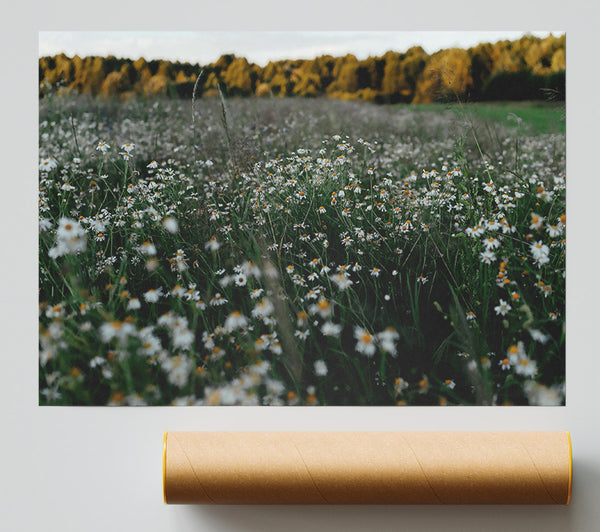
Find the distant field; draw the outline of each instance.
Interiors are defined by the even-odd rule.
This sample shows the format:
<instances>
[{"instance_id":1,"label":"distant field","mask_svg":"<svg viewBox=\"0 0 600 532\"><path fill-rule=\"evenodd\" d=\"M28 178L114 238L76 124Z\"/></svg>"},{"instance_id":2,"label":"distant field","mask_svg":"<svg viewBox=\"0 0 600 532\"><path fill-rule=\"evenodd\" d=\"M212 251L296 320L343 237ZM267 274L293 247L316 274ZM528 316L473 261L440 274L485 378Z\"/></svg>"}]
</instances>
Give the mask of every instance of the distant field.
<instances>
[{"instance_id":1,"label":"distant field","mask_svg":"<svg viewBox=\"0 0 600 532\"><path fill-rule=\"evenodd\" d=\"M442 110L450 110L458 116L482 120L497 126L514 130L521 127L525 133L534 135L545 134L565 134L566 128L566 109L564 103L556 103L536 101L526 101L522 102L494 102L459 104L432 104L414 105L415 109L428 112L438 113Z\"/></svg>"},{"instance_id":2,"label":"distant field","mask_svg":"<svg viewBox=\"0 0 600 532\"><path fill-rule=\"evenodd\" d=\"M202 99L196 102L161 99L106 100L48 95L40 101L39 143L40 405L553 405L565 403L565 303L566 193L564 123L561 108L534 104L387 106L323 99Z\"/></svg>"}]
</instances>

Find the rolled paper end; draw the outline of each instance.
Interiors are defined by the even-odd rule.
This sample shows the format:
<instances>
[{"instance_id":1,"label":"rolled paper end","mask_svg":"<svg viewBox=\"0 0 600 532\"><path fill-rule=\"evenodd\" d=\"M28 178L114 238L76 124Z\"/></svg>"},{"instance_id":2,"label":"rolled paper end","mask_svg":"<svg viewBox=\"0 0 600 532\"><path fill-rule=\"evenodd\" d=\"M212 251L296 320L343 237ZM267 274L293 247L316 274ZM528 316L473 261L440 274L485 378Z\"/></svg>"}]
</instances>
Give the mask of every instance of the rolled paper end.
<instances>
[{"instance_id":1,"label":"rolled paper end","mask_svg":"<svg viewBox=\"0 0 600 532\"><path fill-rule=\"evenodd\" d=\"M167 438L169 432L165 431L163 437L163 444L162 467L163 491L163 501L165 505L167 504L166 481L166 470L167 464L166 466L167 450Z\"/></svg>"},{"instance_id":2,"label":"rolled paper end","mask_svg":"<svg viewBox=\"0 0 600 532\"><path fill-rule=\"evenodd\" d=\"M163 490L165 504L563 504L570 504L572 479L572 454L570 433L564 432L177 432L165 433L163 440Z\"/></svg>"},{"instance_id":3,"label":"rolled paper end","mask_svg":"<svg viewBox=\"0 0 600 532\"><path fill-rule=\"evenodd\" d=\"M572 443L570 434L567 430L566 435L567 433L569 452L569 472L568 493L567 500L566 504L569 505L571 500L572 480L573 467L572 458Z\"/></svg>"}]
</instances>

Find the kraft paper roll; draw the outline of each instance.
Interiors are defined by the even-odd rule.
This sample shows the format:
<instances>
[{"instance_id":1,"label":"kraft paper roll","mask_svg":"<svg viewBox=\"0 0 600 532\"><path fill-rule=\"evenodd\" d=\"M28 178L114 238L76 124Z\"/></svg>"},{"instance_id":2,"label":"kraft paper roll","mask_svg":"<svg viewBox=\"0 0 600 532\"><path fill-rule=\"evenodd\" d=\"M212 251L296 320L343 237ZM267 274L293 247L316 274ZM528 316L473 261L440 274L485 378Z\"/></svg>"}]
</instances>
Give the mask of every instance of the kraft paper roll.
<instances>
[{"instance_id":1,"label":"kraft paper roll","mask_svg":"<svg viewBox=\"0 0 600 532\"><path fill-rule=\"evenodd\" d=\"M570 436L568 432L168 432L164 434L163 455L163 483L165 503L192 504L570 504L572 465Z\"/></svg>"}]
</instances>

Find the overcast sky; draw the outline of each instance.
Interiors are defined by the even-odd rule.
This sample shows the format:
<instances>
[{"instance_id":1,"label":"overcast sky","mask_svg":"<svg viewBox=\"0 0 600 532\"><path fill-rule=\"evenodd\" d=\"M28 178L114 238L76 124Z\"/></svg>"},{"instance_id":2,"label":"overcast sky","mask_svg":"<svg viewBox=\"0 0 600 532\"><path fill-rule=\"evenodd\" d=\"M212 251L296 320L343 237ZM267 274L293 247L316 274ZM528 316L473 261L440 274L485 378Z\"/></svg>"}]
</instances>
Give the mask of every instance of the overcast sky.
<instances>
[{"instance_id":1,"label":"overcast sky","mask_svg":"<svg viewBox=\"0 0 600 532\"><path fill-rule=\"evenodd\" d=\"M271 60L286 59L310 59L323 54L338 56L352 53L359 59L381 55L389 50L404 51L415 45L421 45L427 53L433 53L443 48L456 47L468 48L482 42L493 42L506 39L515 40L527 33L542 37L552 33L556 36L564 32L556 31L409 31L283 31L206 31L198 32L180 31L176 32L126 31L49 31L39 32L39 55L43 56L64 53L69 56L78 55L82 57L92 55L104 56L111 55L121 58L136 59L143 56L146 60L157 59L204 64L213 62L225 53L234 53L262 66Z\"/></svg>"}]
</instances>

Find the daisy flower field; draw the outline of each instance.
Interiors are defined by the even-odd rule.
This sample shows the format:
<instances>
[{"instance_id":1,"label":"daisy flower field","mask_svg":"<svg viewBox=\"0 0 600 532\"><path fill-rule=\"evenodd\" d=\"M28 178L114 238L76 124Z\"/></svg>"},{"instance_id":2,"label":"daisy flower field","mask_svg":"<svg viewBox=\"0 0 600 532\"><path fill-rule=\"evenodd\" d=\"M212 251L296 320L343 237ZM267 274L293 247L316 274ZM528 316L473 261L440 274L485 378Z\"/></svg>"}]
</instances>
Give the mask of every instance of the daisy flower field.
<instances>
[{"instance_id":1,"label":"daisy flower field","mask_svg":"<svg viewBox=\"0 0 600 532\"><path fill-rule=\"evenodd\" d=\"M541 131L523 121L485 121L468 105L398 106L320 99L201 99L197 101L139 98L125 102L48 94L39 103L39 403L45 405L561 405L565 399L565 305L566 191L564 130Z\"/></svg>"}]
</instances>

